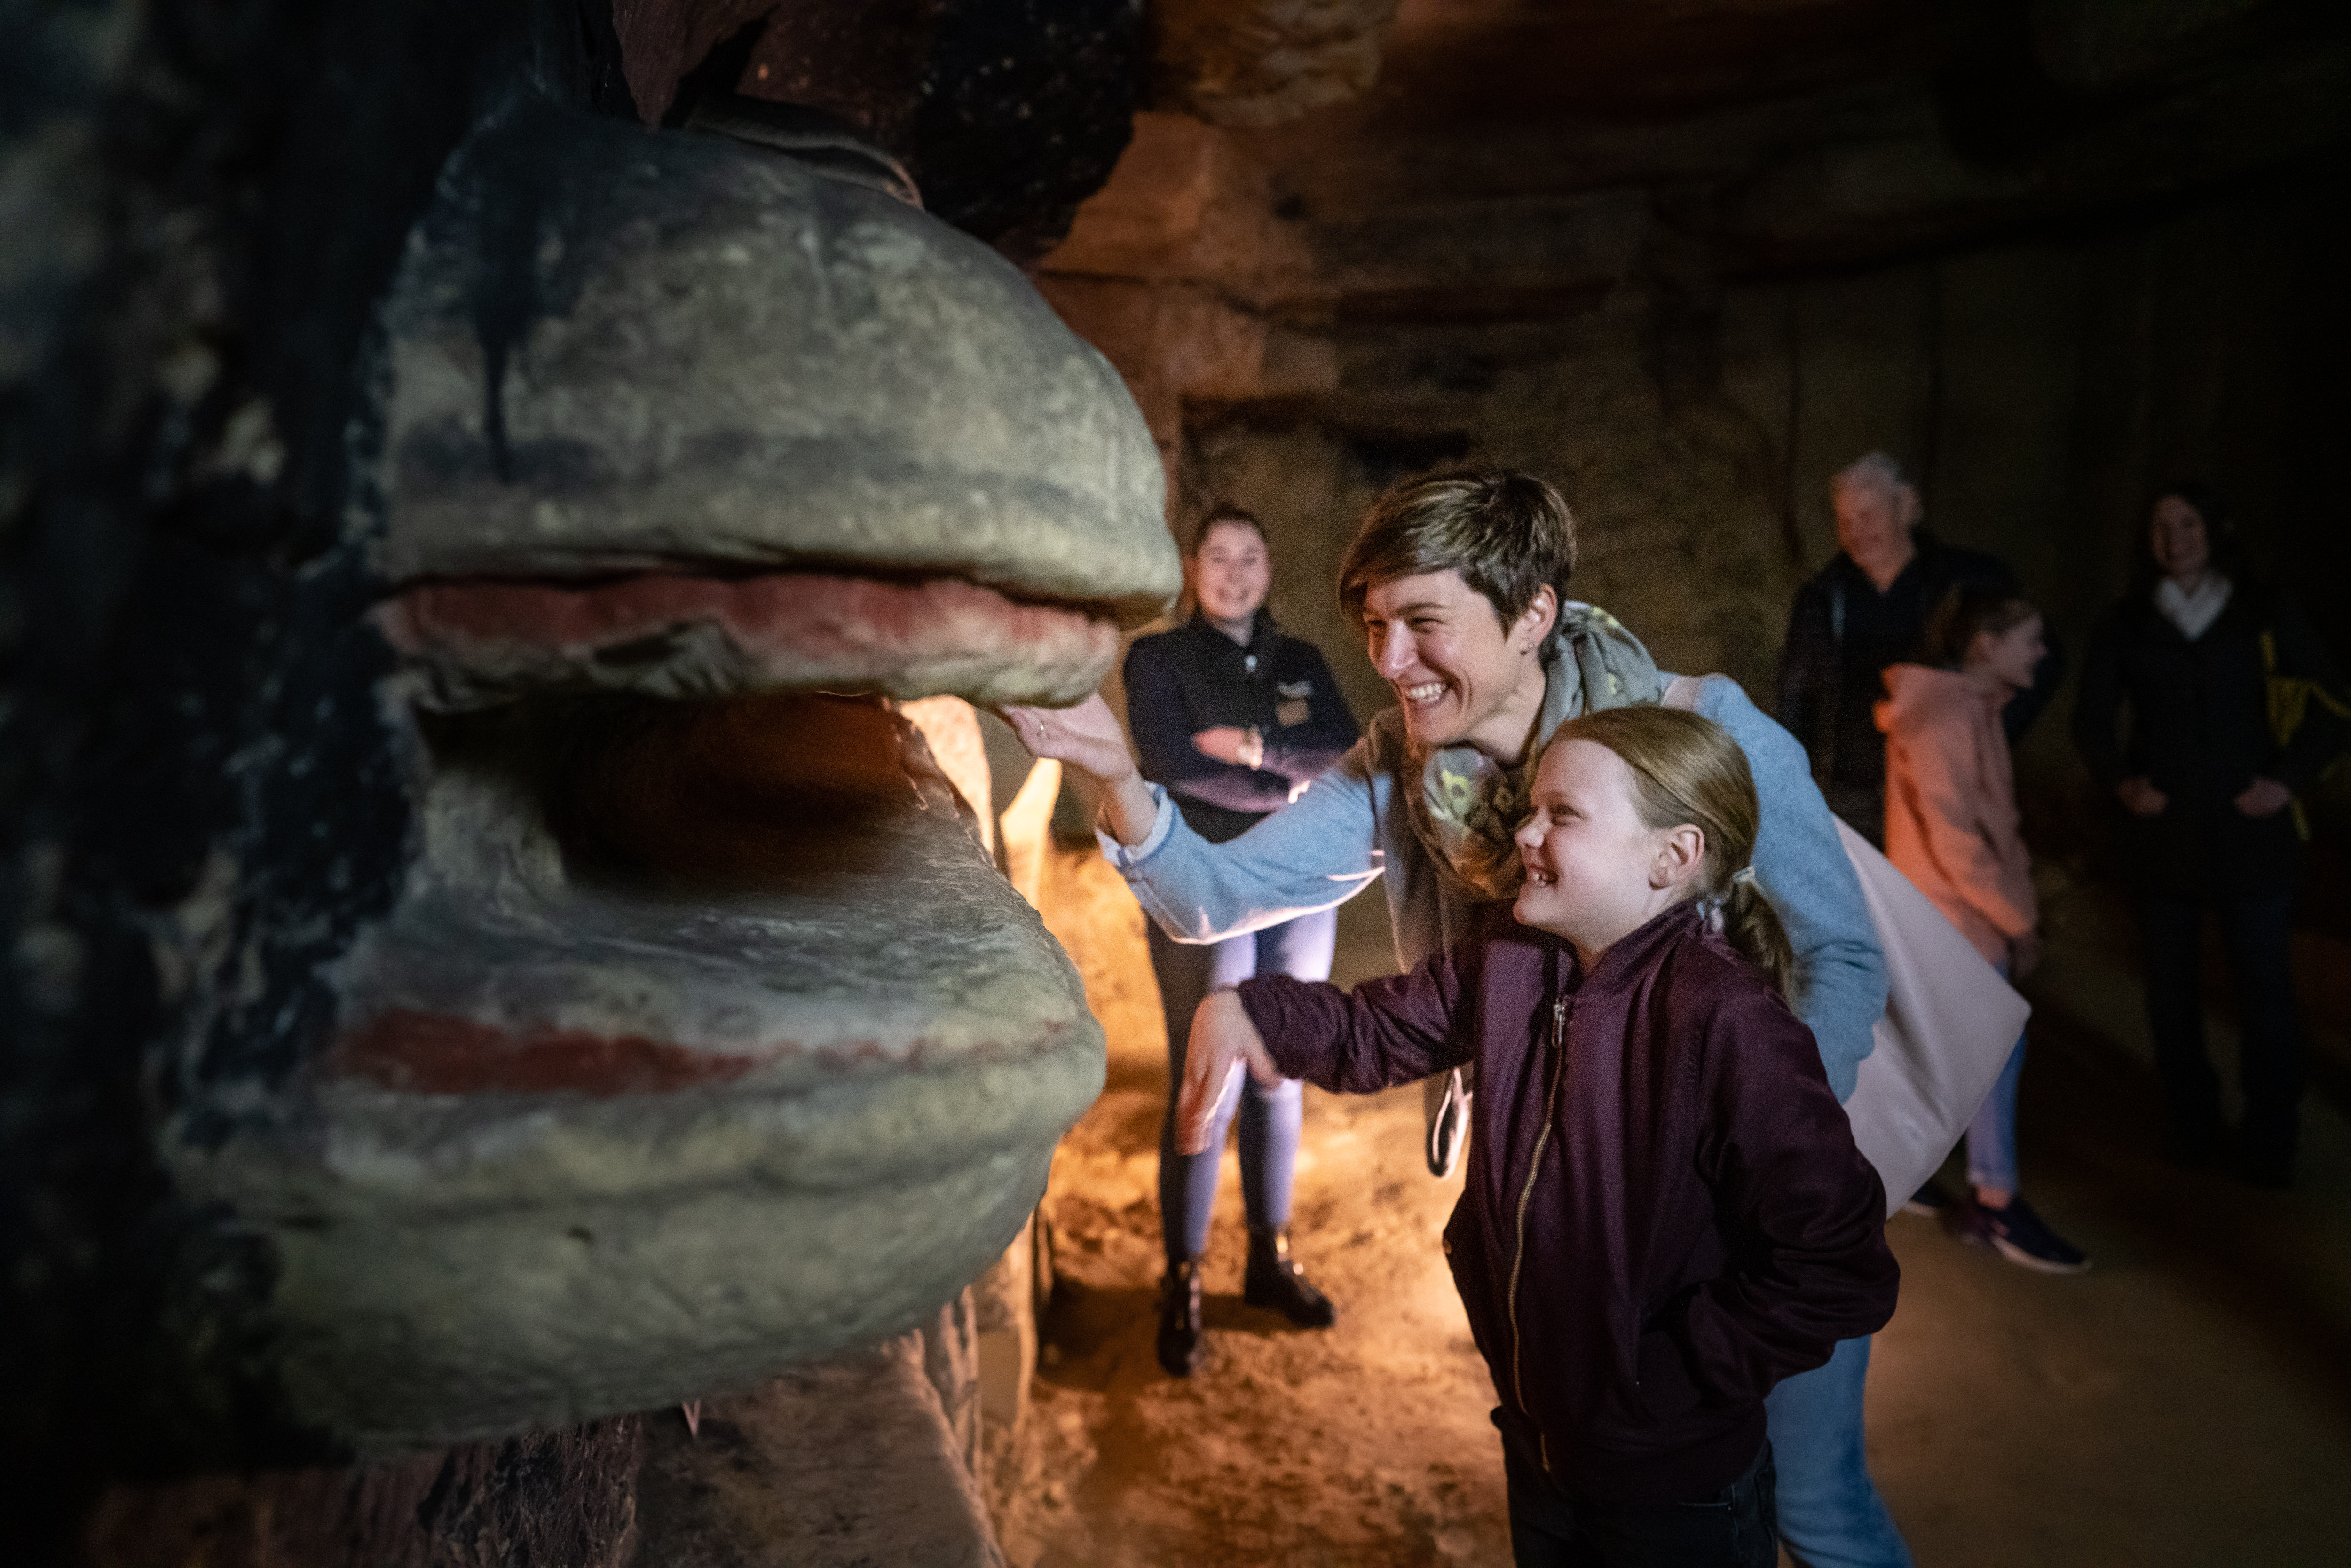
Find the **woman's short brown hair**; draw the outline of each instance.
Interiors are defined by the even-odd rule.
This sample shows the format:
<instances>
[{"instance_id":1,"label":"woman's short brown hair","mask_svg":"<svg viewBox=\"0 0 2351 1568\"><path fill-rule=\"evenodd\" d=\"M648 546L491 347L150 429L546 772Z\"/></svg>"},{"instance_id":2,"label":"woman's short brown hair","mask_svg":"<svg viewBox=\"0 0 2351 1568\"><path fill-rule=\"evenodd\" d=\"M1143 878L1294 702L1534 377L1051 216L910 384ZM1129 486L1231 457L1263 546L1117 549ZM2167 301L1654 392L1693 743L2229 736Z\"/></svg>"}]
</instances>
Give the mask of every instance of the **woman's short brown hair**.
<instances>
[{"instance_id":1,"label":"woman's short brown hair","mask_svg":"<svg viewBox=\"0 0 2351 1568\"><path fill-rule=\"evenodd\" d=\"M1577 557L1576 528L1572 512L1553 486L1529 473L1465 467L1443 471L1400 482L1373 503L1341 563L1338 591L1343 609L1359 620L1372 586L1398 578L1452 570L1491 604L1504 628L1515 622L1547 584L1562 599Z\"/></svg>"}]
</instances>

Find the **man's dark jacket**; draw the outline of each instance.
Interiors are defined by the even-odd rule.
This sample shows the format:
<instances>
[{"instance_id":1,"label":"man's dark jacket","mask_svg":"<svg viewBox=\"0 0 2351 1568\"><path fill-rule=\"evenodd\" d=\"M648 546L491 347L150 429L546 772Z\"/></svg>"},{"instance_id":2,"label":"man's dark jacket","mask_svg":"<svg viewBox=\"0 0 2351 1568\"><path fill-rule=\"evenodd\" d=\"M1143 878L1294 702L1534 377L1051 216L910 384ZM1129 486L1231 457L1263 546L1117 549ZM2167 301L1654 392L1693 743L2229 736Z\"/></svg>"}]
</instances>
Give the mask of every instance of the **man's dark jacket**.
<instances>
[{"instance_id":1,"label":"man's dark jacket","mask_svg":"<svg viewBox=\"0 0 2351 1568\"><path fill-rule=\"evenodd\" d=\"M2290 744L2280 747L2270 727L2262 636L2269 634L2279 674L2315 681L2339 702L2346 697L2343 676L2325 644L2290 603L2255 585L2239 585L2218 618L2191 643L2141 591L2109 608L2092 634L2074 718L2075 742L2110 801L2125 779L2146 778L2168 799L2162 815L2146 820L2118 810L2118 850L2129 877L2141 891L2176 898L2257 898L2291 893L2299 874L2303 852L2291 810L2252 819L2235 810L2234 800L2257 778L2273 779L2303 796L2342 754L2350 727L2314 698Z\"/></svg>"},{"instance_id":2,"label":"man's dark jacket","mask_svg":"<svg viewBox=\"0 0 2351 1568\"><path fill-rule=\"evenodd\" d=\"M1824 1363L1837 1342L1875 1332L1895 1310L1899 1270L1883 1238L1884 1192L1828 1085L1813 1034L1687 903L1621 939L1586 977L1565 942L1512 922L1499 905L1479 935L1399 976L1343 991L1273 976L1242 983L1239 997L1281 1071L1338 1091L1370 1092L1475 1061L1479 1078L1467 1185L1444 1235L1454 1279L1502 1402L1499 1417L1571 1492L1626 1502L1689 1500L1717 1491L1744 1472L1765 1441L1764 1396L1779 1380Z\"/></svg>"},{"instance_id":3,"label":"man's dark jacket","mask_svg":"<svg viewBox=\"0 0 2351 1568\"><path fill-rule=\"evenodd\" d=\"M1166 788L1189 828L1210 842L1226 842L1289 801L1293 788L1318 776L1353 746L1361 731L1323 657L1313 644L1284 633L1267 613L1258 612L1248 645L1237 643L1197 613L1175 630L1138 639L1131 647L1123 671L1128 719L1144 778ZM1200 752L1192 738L1200 730L1227 726L1258 729L1266 747L1260 767L1253 769L1219 761Z\"/></svg>"},{"instance_id":4,"label":"man's dark jacket","mask_svg":"<svg viewBox=\"0 0 2351 1568\"><path fill-rule=\"evenodd\" d=\"M1884 593L1843 550L1799 590L1792 610L1779 670L1777 717L1812 756L1815 778L1834 808L1850 816L1855 793L1882 800L1885 778L1884 737L1875 726L1874 706L1885 695L1882 672L1894 663L1917 661L1927 621L1953 587L1976 582L2016 592L2017 578L1994 556L1943 543L1923 528L1914 533L1915 557ZM2031 688L2013 698L2003 710L2003 726L2013 744L2052 699L2064 676L2064 662L2053 637Z\"/></svg>"}]
</instances>

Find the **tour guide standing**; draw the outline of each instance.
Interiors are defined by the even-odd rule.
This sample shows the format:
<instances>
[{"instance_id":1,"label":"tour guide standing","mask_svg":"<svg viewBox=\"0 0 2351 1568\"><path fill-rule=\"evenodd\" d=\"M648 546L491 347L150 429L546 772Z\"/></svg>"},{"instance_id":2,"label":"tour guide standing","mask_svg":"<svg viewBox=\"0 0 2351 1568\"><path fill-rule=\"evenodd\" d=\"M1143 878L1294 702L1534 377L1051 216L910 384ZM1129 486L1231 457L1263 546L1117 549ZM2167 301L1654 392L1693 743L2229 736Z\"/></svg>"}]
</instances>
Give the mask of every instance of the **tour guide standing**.
<instances>
[{"instance_id":1,"label":"tour guide standing","mask_svg":"<svg viewBox=\"0 0 2351 1568\"><path fill-rule=\"evenodd\" d=\"M1360 731L1320 651L1282 632L1262 608L1271 582L1269 544L1256 517L1222 506L1207 514L1186 559L1186 576L1197 609L1184 626L1135 642L1123 666L1129 719L1144 777L1165 788L1188 828L1209 844L1231 841L1282 807L1357 741ZM1159 1199L1166 1260L1156 1342L1157 1359L1172 1375L1190 1375L1201 1335L1200 1260L1207 1244L1227 1124L1219 1121L1209 1152L1186 1156L1175 1146L1175 1110L1193 1014L1204 995L1259 975L1282 974L1311 982L1328 978L1335 945L1334 905L1209 944L1176 944L1155 925L1146 934L1165 1015L1172 1078L1159 1154ZM1291 1080L1269 1089L1252 1080L1238 1099L1240 1162L1250 1241L1243 1293L1249 1303L1276 1308L1304 1327L1329 1326L1334 1309L1290 1256L1288 1224L1301 1115L1300 1083Z\"/></svg>"},{"instance_id":2,"label":"tour guide standing","mask_svg":"<svg viewBox=\"0 0 2351 1568\"><path fill-rule=\"evenodd\" d=\"M1211 942L1334 904L1384 876L1399 961L1407 969L1468 935L1486 905L1513 899L1522 874L1510 834L1523 816L1530 767L1558 727L1587 711L1661 700L1669 681L1634 636L1604 611L1563 598L1575 557L1574 521L1555 490L1531 475L1461 470L1403 483L1374 502L1341 565L1340 596L1365 628L1372 662L1400 699L1296 804L1226 844L1211 845L1186 827L1164 793L1138 777L1111 710L1096 697L1068 710L1018 708L1007 712L1030 749L1091 773L1103 787L1104 847L1155 921L1178 941ZM1787 926L1802 981L1801 1016L1815 1035L1832 1091L1847 1099L1887 998L1885 968L1856 879L1800 746L1724 677L1700 682L1696 710L1726 728L1748 758L1763 808L1753 870ZM1783 1542L1800 1564L1904 1564L1911 1558L1866 1473L1861 1421L1869 1340L1844 1341L1825 1365L1781 1383L1767 1401Z\"/></svg>"}]
</instances>

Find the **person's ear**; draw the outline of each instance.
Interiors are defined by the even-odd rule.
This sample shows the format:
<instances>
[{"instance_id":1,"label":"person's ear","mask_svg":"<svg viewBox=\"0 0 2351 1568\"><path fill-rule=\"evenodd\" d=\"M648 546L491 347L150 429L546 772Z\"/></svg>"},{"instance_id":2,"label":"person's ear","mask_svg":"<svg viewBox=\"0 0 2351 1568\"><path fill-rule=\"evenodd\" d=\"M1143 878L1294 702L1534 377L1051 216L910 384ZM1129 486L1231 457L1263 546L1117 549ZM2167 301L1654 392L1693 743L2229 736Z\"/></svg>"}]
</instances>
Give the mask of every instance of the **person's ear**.
<instances>
[{"instance_id":1,"label":"person's ear","mask_svg":"<svg viewBox=\"0 0 2351 1568\"><path fill-rule=\"evenodd\" d=\"M1896 514L1900 526L1907 530L1915 527L1921 517L1923 509L1920 496L1915 486L1905 484L1900 486L1896 499Z\"/></svg>"},{"instance_id":2,"label":"person's ear","mask_svg":"<svg viewBox=\"0 0 2351 1568\"><path fill-rule=\"evenodd\" d=\"M1552 586L1546 584L1540 588L1511 630L1510 641L1513 650L1521 653L1528 653L1540 646L1558 622L1559 599Z\"/></svg>"},{"instance_id":3,"label":"person's ear","mask_svg":"<svg viewBox=\"0 0 2351 1568\"><path fill-rule=\"evenodd\" d=\"M1684 823L1663 831L1657 842L1649 880L1653 888L1660 891L1681 887L1702 871L1707 852L1703 830L1694 824Z\"/></svg>"}]
</instances>

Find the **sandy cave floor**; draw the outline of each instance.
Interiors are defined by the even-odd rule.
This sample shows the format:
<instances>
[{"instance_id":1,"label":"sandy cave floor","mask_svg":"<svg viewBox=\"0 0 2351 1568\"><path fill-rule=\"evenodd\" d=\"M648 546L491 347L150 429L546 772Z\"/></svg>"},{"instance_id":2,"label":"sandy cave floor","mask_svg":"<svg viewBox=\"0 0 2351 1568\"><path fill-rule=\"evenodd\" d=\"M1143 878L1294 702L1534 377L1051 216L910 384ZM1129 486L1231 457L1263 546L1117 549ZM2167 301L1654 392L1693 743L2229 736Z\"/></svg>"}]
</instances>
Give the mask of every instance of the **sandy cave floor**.
<instances>
[{"instance_id":1,"label":"sandy cave floor","mask_svg":"<svg viewBox=\"0 0 2351 1568\"><path fill-rule=\"evenodd\" d=\"M1890 1231L1905 1271L1901 1309L1877 1341L1868 1398L1872 1467L1921 1564L2287 1565L2349 1562L2339 1522L2351 1499L2351 1125L2315 1095L2307 1109L2303 1178L2293 1194L2257 1194L2218 1175L2174 1172L2151 1158L2153 1082L2135 1062L2136 991L2111 958L2112 920L2085 900L2072 921L2055 919L2021 1118L2029 1195L2096 1260L2080 1279L2040 1277L1956 1243L1929 1220L1897 1216ZM1054 864L1047 917L1078 957L1111 1041L1106 1092L1063 1144L1050 1182L1057 1283L1023 1445L991 1477L1003 1544L1017 1568L1223 1563L1503 1564L1509 1558L1492 1396L1437 1245L1460 1183L1432 1181L1420 1165L1418 1089L1352 1099L1309 1092L1293 1223L1298 1256L1341 1306L1335 1329L1311 1333L1238 1300L1245 1240L1237 1169L1228 1152L1207 1267L1207 1359L1190 1381L1167 1377L1152 1355L1153 1309L1160 1260L1154 1173L1165 1075L1164 1042L1134 905L1098 856L1067 852ZM1361 898L1343 914L1339 978L1348 981L1388 967L1381 903Z\"/></svg>"}]
</instances>

